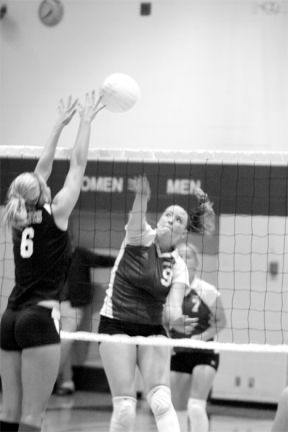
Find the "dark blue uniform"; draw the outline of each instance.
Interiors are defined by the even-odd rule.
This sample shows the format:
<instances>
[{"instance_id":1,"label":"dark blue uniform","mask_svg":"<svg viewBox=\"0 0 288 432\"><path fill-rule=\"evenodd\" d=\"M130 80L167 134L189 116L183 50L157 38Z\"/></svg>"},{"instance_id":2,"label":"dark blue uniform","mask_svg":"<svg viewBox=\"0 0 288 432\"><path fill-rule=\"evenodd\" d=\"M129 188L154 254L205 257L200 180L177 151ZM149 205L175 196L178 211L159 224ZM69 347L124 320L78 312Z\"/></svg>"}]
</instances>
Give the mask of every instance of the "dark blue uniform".
<instances>
[{"instance_id":1,"label":"dark blue uniform","mask_svg":"<svg viewBox=\"0 0 288 432\"><path fill-rule=\"evenodd\" d=\"M137 233L132 233L127 231L125 240L121 248L112 271L109 287L107 290L103 306L100 312L101 316L110 319L147 326L160 326L162 330L163 312L163 306L165 303L171 287L175 283L181 283L186 284L188 277L187 267L182 259L179 255L177 250L167 253L162 253L155 242L156 231L147 224L145 232ZM155 334L166 334L163 330ZM104 330L102 326L99 331Z\"/></svg>"}]
</instances>

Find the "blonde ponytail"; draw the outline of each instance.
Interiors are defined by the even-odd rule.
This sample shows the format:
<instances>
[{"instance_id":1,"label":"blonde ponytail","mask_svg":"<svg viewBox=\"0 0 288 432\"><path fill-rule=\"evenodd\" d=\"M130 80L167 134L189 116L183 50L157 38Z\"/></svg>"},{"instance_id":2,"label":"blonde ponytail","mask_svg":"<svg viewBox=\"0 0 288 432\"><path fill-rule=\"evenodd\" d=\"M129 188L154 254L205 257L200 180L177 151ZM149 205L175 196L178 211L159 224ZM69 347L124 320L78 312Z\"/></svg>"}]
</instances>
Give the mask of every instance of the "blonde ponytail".
<instances>
[{"instance_id":1,"label":"blonde ponytail","mask_svg":"<svg viewBox=\"0 0 288 432\"><path fill-rule=\"evenodd\" d=\"M25 200L19 195L11 195L5 207L4 211L3 222L16 228L20 228L26 225L27 223L27 211L25 203Z\"/></svg>"},{"instance_id":2,"label":"blonde ponytail","mask_svg":"<svg viewBox=\"0 0 288 432\"><path fill-rule=\"evenodd\" d=\"M28 210L33 209L38 201L41 193L41 189L38 181L34 174L35 173L23 173L14 179L10 186L7 196L7 201L6 205L4 209L3 222L15 228L21 229L23 227L28 224Z\"/></svg>"}]
</instances>

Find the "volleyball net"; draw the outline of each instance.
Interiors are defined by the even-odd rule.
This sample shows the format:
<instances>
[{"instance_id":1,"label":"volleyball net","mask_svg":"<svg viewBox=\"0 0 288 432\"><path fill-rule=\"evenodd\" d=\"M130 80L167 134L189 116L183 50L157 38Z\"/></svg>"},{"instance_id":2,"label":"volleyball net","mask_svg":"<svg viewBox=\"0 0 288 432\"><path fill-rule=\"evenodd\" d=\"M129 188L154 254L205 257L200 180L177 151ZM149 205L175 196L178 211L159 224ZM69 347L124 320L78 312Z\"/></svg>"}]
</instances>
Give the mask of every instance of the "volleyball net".
<instances>
[{"instance_id":1,"label":"volleyball net","mask_svg":"<svg viewBox=\"0 0 288 432\"><path fill-rule=\"evenodd\" d=\"M69 228L75 248L91 252L99 259L95 264L82 262L82 268L89 272L89 279L78 280L79 290L85 296L77 300L76 309L85 309L74 331L62 330L61 337L68 339L87 341L101 341L105 340L137 344L214 348L218 350L287 352L288 314L288 229L287 224L288 154L279 153L169 152L151 152L126 150L112 151L91 149L79 199L71 217ZM190 339L171 339L160 337L133 337L102 335L98 333L99 313L109 281L111 264L101 265L103 257L116 257L124 236L124 229L134 197L131 187L131 179L145 173L150 183L152 192L148 207L147 220L153 227L164 208L176 203L188 210L196 206L195 189L200 186L209 196L214 205L216 216L216 231L211 235L189 234L187 239L197 247L200 257L198 276L216 287L220 292L227 319L227 327L218 334L212 343ZM7 189L14 177L25 171L33 171L42 148L1 146L0 151L0 210L4 206ZM1 314L5 308L14 282L14 270L11 234L6 227L1 226L0 239L0 272ZM49 183L53 195L62 187L69 165L69 150L60 147L57 151L52 174Z\"/></svg>"}]
</instances>

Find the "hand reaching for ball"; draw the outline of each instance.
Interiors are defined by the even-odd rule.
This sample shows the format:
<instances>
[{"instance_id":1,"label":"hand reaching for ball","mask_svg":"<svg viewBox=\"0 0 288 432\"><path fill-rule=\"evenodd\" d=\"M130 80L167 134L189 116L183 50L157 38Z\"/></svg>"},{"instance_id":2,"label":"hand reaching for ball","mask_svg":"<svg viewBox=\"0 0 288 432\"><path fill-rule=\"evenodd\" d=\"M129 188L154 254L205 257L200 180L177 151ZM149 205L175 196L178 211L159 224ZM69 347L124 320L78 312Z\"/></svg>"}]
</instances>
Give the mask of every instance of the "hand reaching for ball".
<instances>
[{"instance_id":1,"label":"hand reaching for ball","mask_svg":"<svg viewBox=\"0 0 288 432\"><path fill-rule=\"evenodd\" d=\"M78 112L80 117L82 121L92 122L99 111L103 109L104 107L105 106L100 106L101 101L101 97L100 96L97 100L95 93L95 91L93 91L89 93L86 93L85 98L85 102L84 104L78 103Z\"/></svg>"}]
</instances>

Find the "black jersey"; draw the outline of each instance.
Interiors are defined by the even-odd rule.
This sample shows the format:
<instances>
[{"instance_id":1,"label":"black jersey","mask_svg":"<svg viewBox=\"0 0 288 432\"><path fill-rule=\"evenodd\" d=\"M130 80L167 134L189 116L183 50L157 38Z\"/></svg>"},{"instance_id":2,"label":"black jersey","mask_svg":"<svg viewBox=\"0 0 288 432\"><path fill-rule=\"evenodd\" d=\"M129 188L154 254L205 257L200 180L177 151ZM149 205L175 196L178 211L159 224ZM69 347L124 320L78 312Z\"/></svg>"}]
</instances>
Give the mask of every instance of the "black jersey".
<instances>
[{"instance_id":1,"label":"black jersey","mask_svg":"<svg viewBox=\"0 0 288 432\"><path fill-rule=\"evenodd\" d=\"M71 254L71 250L68 232L59 229L55 224L50 205L47 204L33 212L27 215L30 217L29 225L20 230L16 228L12 230L14 260L15 264L15 285L8 299L8 307L16 309L35 304L44 300L59 300L61 291L65 282L68 270Z\"/></svg>"},{"instance_id":2,"label":"black jersey","mask_svg":"<svg viewBox=\"0 0 288 432\"><path fill-rule=\"evenodd\" d=\"M92 303L94 288L91 279L90 272L91 268L106 268L113 267L115 260L113 256L101 255L85 248L80 247L76 247L72 255L71 263L66 283L63 288L63 292L61 295L61 301L65 301L69 300L73 308L74 307L82 307Z\"/></svg>"}]
</instances>

